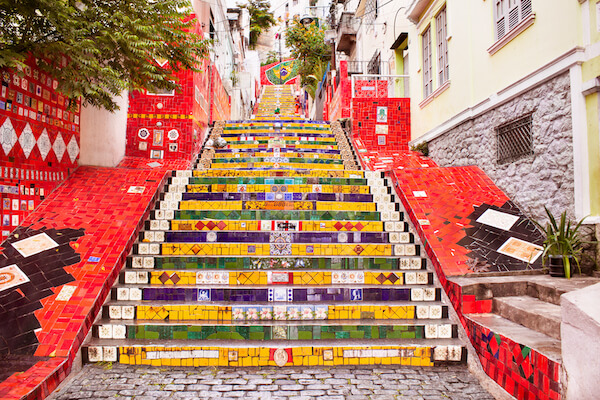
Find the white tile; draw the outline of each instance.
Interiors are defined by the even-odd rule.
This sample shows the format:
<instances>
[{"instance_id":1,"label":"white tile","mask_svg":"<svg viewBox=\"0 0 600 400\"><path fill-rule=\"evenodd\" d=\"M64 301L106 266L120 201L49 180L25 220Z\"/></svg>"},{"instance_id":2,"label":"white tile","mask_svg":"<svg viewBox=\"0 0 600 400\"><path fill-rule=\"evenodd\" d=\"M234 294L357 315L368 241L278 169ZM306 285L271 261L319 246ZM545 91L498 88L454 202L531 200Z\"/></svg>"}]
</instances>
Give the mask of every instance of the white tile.
<instances>
[{"instance_id":1,"label":"white tile","mask_svg":"<svg viewBox=\"0 0 600 400\"><path fill-rule=\"evenodd\" d=\"M161 246L159 243L150 243L149 248L149 254L155 255L159 255Z\"/></svg>"},{"instance_id":2,"label":"white tile","mask_svg":"<svg viewBox=\"0 0 600 400\"><path fill-rule=\"evenodd\" d=\"M104 347L103 350L103 361L108 362L117 362L118 358L117 353L117 347L113 347L112 346L108 347Z\"/></svg>"},{"instance_id":3,"label":"white tile","mask_svg":"<svg viewBox=\"0 0 600 400\"><path fill-rule=\"evenodd\" d=\"M425 288L424 291L424 296L423 296L425 301L435 301L436 295L436 289L434 288Z\"/></svg>"},{"instance_id":4,"label":"white tile","mask_svg":"<svg viewBox=\"0 0 600 400\"><path fill-rule=\"evenodd\" d=\"M434 353L433 355L434 361L447 361L448 357L448 346L436 346L434 349Z\"/></svg>"},{"instance_id":5,"label":"white tile","mask_svg":"<svg viewBox=\"0 0 600 400\"><path fill-rule=\"evenodd\" d=\"M143 264L143 257L132 257L132 268L142 268Z\"/></svg>"},{"instance_id":6,"label":"white tile","mask_svg":"<svg viewBox=\"0 0 600 400\"><path fill-rule=\"evenodd\" d=\"M77 286L66 285L61 288L61 289L55 300L58 301L68 301L72 296L76 290Z\"/></svg>"},{"instance_id":7,"label":"white tile","mask_svg":"<svg viewBox=\"0 0 600 400\"><path fill-rule=\"evenodd\" d=\"M438 338L438 329L437 325L425 325L425 337L428 339L433 339Z\"/></svg>"},{"instance_id":8,"label":"white tile","mask_svg":"<svg viewBox=\"0 0 600 400\"><path fill-rule=\"evenodd\" d=\"M135 306L123 306L122 309L122 318L131 320L135 318Z\"/></svg>"},{"instance_id":9,"label":"white tile","mask_svg":"<svg viewBox=\"0 0 600 400\"><path fill-rule=\"evenodd\" d=\"M135 271L125 271L124 280L126 285L127 284L136 284L137 282L137 272Z\"/></svg>"},{"instance_id":10,"label":"white tile","mask_svg":"<svg viewBox=\"0 0 600 400\"><path fill-rule=\"evenodd\" d=\"M60 246L56 242L45 233L42 233L35 235L19 241L11 243L11 246L17 250L23 257L29 257L38 253Z\"/></svg>"},{"instance_id":11,"label":"white tile","mask_svg":"<svg viewBox=\"0 0 600 400\"><path fill-rule=\"evenodd\" d=\"M429 279L428 272L417 272L416 275L416 283L418 284L425 285L429 283Z\"/></svg>"},{"instance_id":12,"label":"white tile","mask_svg":"<svg viewBox=\"0 0 600 400\"><path fill-rule=\"evenodd\" d=\"M416 246L413 244L406 244L405 247L405 255L409 256L413 256L416 255Z\"/></svg>"},{"instance_id":13,"label":"white tile","mask_svg":"<svg viewBox=\"0 0 600 400\"><path fill-rule=\"evenodd\" d=\"M92 346L88 347L88 358L89 362L99 362L103 361L103 348L98 346Z\"/></svg>"},{"instance_id":14,"label":"white tile","mask_svg":"<svg viewBox=\"0 0 600 400\"><path fill-rule=\"evenodd\" d=\"M104 339L112 339L113 335L113 332L112 325L100 325L98 328L98 332L99 338Z\"/></svg>"},{"instance_id":15,"label":"white tile","mask_svg":"<svg viewBox=\"0 0 600 400\"><path fill-rule=\"evenodd\" d=\"M423 289L418 288L414 288L412 289L411 290L411 300L414 301L423 301L423 295L424 297Z\"/></svg>"},{"instance_id":16,"label":"white tile","mask_svg":"<svg viewBox=\"0 0 600 400\"><path fill-rule=\"evenodd\" d=\"M442 306L440 305L431 305L429 309L430 318L433 319L441 319L442 317Z\"/></svg>"},{"instance_id":17,"label":"white tile","mask_svg":"<svg viewBox=\"0 0 600 400\"><path fill-rule=\"evenodd\" d=\"M117 300L122 301L128 301L130 297L130 289L128 288L117 288Z\"/></svg>"},{"instance_id":18,"label":"white tile","mask_svg":"<svg viewBox=\"0 0 600 400\"><path fill-rule=\"evenodd\" d=\"M129 297L131 301L138 301L142 300L142 290L138 288L131 288L130 291Z\"/></svg>"},{"instance_id":19,"label":"white tile","mask_svg":"<svg viewBox=\"0 0 600 400\"><path fill-rule=\"evenodd\" d=\"M441 338L451 338L452 336L452 325L450 324L443 324L438 326L438 337Z\"/></svg>"},{"instance_id":20,"label":"white tile","mask_svg":"<svg viewBox=\"0 0 600 400\"><path fill-rule=\"evenodd\" d=\"M398 256L402 256L405 255L405 245L401 244L395 244L394 247L394 255Z\"/></svg>"},{"instance_id":21,"label":"white tile","mask_svg":"<svg viewBox=\"0 0 600 400\"><path fill-rule=\"evenodd\" d=\"M116 339L125 339L126 337L126 326L124 325L113 325L113 338Z\"/></svg>"},{"instance_id":22,"label":"white tile","mask_svg":"<svg viewBox=\"0 0 600 400\"><path fill-rule=\"evenodd\" d=\"M109 318L112 319L122 319L122 310L120 306L109 306Z\"/></svg>"},{"instance_id":23,"label":"white tile","mask_svg":"<svg viewBox=\"0 0 600 400\"><path fill-rule=\"evenodd\" d=\"M149 283L149 275L147 271L137 271L136 282L138 284L145 284Z\"/></svg>"},{"instance_id":24,"label":"white tile","mask_svg":"<svg viewBox=\"0 0 600 400\"><path fill-rule=\"evenodd\" d=\"M429 306L417 306L416 309L416 314L418 319L428 319L429 317Z\"/></svg>"},{"instance_id":25,"label":"white tile","mask_svg":"<svg viewBox=\"0 0 600 400\"><path fill-rule=\"evenodd\" d=\"M492 209L488 209L475 221L477 222L498 228L506 231L510 230L515 223L519 220L519 217Z\"/></svg>"},{"instance_id":26,"label":"white tile","mask_svg":"<svg viewBox=\"0 0 600 400\"><path fill-rule=\"evenodd\" d=\"M139 243L138 246L138 254L143 255L151 254L149 252L149 244L147 243Z\"/></svg>"},{"instance_id":27,"label":"white tile","mask_svg":"<svg viewBox=\"0 0 600 400\"><path fill-rule=\"evenodd\" d=\"M404 284L408 285L412 285L416 284L417 280L416 279L416 273L414 272L405 272L404 275Z\"/></svg>"},{"instance_id":28,"label":"white tile","mask_svg":"<svg viewBox=\"0 0 600 400\"><path fill-rule=\"evenodd\" d=\"M462 357L462 347L460 346L448 346L448 361L461 361Z\"/></svg>"},{"instance_id":29,"label":"white tile","mask_svg":"<svg viewBox=\"0 0 600 400\"><path fill-rule=\"evenodd\" d=\"M143 268L148 269L153 269L154 267L154 258L152 257L144 257L143 262Z\"/></svg>"}]
</instances>

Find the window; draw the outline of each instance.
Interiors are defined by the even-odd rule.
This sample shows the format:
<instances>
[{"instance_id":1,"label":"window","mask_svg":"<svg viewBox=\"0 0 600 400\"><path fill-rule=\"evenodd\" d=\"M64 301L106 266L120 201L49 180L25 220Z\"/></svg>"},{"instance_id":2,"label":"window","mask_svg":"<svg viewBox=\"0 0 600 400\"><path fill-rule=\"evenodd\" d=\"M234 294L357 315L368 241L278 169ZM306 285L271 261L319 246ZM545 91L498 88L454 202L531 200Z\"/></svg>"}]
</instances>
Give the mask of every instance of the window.
<instances>
[{"instance_id":1,"label":"window","mask_svg":"<svg viewBox=\"0 0 600 400\"><path fill-rule=\"evenodd\" d=\"M532 7L531 0L495 0L495 5L494 10L496 29L496 40L500 39L513 29L522 21L527 17L532 14Z\"/></svg>"},{"instance_id":2,"label":"window","mask_svg":"<svg viewBox=\"0 0 600 400\"><path fill-rule=\"evenodd\" d=\"M502 125L496 128L497 146L497 163L502 164L524 157L533 153L532 120L532 115L528 114L517 119Z\"/></svg>"},{"instance_id":3,"label":"window","mask_svg":"<svg viewBox=\"0 0 600 400\"><path fill-rule=\"evenodd\" d=\"M436 18L436 40L437 44L438 78L438 86L440 86L446 82L449 78L448 46L447 35L446 8L445 6Z\"/></svg>"},{"instance_id":4,"label":"window","mask_svg":"<svg viewBox=\"0 0 600 400\"><path fill-rule=\"evenodd\" d=\"M429 26L422 34L423 63L423 71L424 97L428 97L432 92L432 65L431 61L432 57L431 40L431 29Z\"/></svg>"}]
</instances>

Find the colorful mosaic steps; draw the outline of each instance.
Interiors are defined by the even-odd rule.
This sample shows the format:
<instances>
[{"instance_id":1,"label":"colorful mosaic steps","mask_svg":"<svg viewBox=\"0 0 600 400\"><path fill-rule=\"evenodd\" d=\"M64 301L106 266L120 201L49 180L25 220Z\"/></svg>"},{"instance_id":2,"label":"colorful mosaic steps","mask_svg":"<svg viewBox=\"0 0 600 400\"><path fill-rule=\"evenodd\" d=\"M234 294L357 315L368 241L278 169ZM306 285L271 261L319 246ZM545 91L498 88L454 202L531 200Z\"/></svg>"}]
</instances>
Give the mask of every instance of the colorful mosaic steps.
<instances>
[{"instance_id":1,"label":"colorful mosaic steps","mask_svg":"<svg viewBox=\"0 0 600 400\"><path fill-rule=\"evenodd\" d=\"M265 365L352 365L388 363L431 366L440 362L463 362L465 354L434 274L429 270L420 245L390 185L379 173L356 170L355 158L342 132L322 124L263 121L259 123L220 123L214 127L211 138L236 132L225 138L232 141L223 149L204 148L194 171L174 171L156 205L103 309L83 356L89 361L115 361L144 365ZM326 153L321 153L321 138L333 138ZM286 150L290 166L279 165ZM249 151L239 151L240 142L245 141ZM320 136L306 136L318 128ZM313 158L325 154L332 158ZM299 152L297 142L305 146Z\"/></svg>"}]
</instances>

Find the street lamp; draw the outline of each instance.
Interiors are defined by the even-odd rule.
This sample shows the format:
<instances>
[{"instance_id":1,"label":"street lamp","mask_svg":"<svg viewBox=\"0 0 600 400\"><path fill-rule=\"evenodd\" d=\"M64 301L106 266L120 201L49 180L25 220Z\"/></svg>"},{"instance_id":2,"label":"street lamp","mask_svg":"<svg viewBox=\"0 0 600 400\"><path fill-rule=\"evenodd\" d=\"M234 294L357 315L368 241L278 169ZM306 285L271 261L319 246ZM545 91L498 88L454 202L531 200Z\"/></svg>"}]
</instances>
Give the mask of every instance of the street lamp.
<instances>
[{"instance_id":1,"label":"street lamp","mask_svg":"<svg viewBox=\"0 0 600 400\"><path fill-rule=\"evenodd\" d=\"M309 26L314 20L314 18L306 14L300 19L299 23L300 22L305 28Z\"/></svg>"}]
</instances>

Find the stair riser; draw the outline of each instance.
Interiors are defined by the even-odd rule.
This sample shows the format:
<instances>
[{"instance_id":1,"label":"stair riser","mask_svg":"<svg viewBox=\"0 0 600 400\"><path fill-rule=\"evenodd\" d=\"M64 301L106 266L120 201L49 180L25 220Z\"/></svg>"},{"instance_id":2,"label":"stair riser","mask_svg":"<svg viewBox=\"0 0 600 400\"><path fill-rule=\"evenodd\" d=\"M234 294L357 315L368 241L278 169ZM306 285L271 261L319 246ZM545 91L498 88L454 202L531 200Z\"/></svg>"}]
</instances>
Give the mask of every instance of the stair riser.
<instances>
[{"instance_id":1,"label":"stair riser","mask_svg":"<svg viewBox=\"0 0 600 400\"><path fill-rule=\"evenodd\" d=\"M376 365L432 366L447 362L466 362L466 351L460 346L368 346L349 346L341 347L334 346L320 347L307 346L297 347L278 347L270 348L265 346L258 348L222 347L179 347L175 348L160 346L95 346L83 348L83 357L85 362L117 362L136 365L171 366L192 366L247 367L270 366L274 367L293 366ZM277 349L283 349L285 355L280 351L276 354Z\"/></svg>"},{"instance_id":2,"label":"stair riser","mask_svg":"<svg viewBox=\"0 0 600 400\"><path fill-rule=\"evenodd\" d=\"M201 288L178 288L174 287L164 288L159 287L143 288L132 287L130 288L112 288L111 293L111 300L134 301L172 301L205 303L226 301L240 303L271 302L281 303L285 302L294 303L326 301L331 302L356 302L365 301L374 302L407 301L424 302L441 300L441 293L439 288L321 288L289 288L285 287L273 288Z\"/></svg>"},{"instance_id":3,"label":"stair riser","mask_svg":"<svg viewBox=\"0 0 600 400\"><path fill-rule=\"evenodd\" d=\"M154 271L143 271L127 270L120 272L119 283L124 284L148 284L160 286L164 285L171 286L216 284L233 286L244 286L282 284L307 285L314 286L346 285L351 284L392 286L413 285L432 285L434 281L432 272L396 272L362 271L351 272L333 271L313 272L303 271L290 272L286 270L279 270L273 269L269 271L208 271L204 270L199 272L191 271L162 270Z\"/></svg>"},{"instance_id":4,"label":"stair riser","mask_svg":"<svg viewBox=\"0 0 600 400\"><path fill-rule=\"evenodd\" d=\"M380 270L384 272L388 270L417 270L426 269L426 259L405 257L401 258L333 258L329 257L319 258L273 258L267 257L263 258L249 257L226 258L206 257L149 257L129 256L126 263L127 268L136 269L185 270L208 269L223 270L237 270L247 269L251 270L272 269L317 270L329 269L340 270Z\"/></svg>"},{"instance_id":5,"label":"stair riser","mask_svg":"<svg viewBox=\"0 0 600 400\"><path fill-rule=\"evenodd\" d=\"M102 317L114 323L130 320L187 321L211 321L228 322L241 321L256 322L254 318L260 318L267 321L294 321L327 320L331 321L342 320L363 320L367 321L410 320L416 319L423 320L439 320L448 318L448 307L443 305L397 306L384 305L346 306L339 305L283 306L251 305L246 307L236 307L228 305L205 306L193 305L163 305L159 306L141 305L121 305L121 302L115 301L103 306Z\"/></svg>"}]
</instances>

